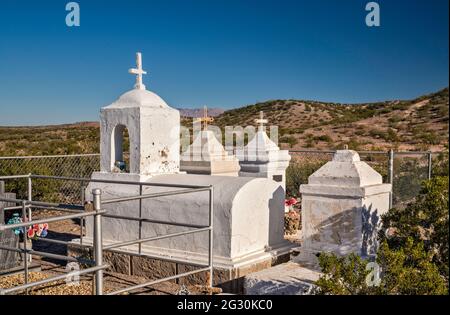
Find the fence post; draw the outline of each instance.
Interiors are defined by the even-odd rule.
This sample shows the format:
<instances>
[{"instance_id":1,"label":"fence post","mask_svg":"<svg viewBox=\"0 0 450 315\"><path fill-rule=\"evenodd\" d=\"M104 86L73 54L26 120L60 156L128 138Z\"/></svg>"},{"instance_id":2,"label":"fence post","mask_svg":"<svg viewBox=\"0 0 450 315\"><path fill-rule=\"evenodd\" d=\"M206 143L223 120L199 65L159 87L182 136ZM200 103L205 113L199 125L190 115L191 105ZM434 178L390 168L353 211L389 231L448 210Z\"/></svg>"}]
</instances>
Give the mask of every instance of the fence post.
<instances>
[{"instance_id":1,"label":"fence post","mask_svg":"<svg viewBox=\"0 0 450 315\"><path fill-rule=\"evenodd\" d=\"M80 185L80 196L81 206L83 206L85 207L86 196L85 195L85 191L87 187L86 188L85 183L83 180ZM80 218L80 245L83 245L84 223L84 217Z\"/></svg>"},{"instance_id":2,"label":"fence post","mask_svg":"<svg viewBox=\"0 0 450 315\"><path fill-rule=\"evenodd\" d=\"M388 177L389 183L392 185L389 199L389 208L392 208L393 204L393 192L394 172L394 151L391 149L388 154Z\"/></svg>"},{"instance_id":3,"label":"fence post","mask_svg":"<svg viewBox=\"0 0 450 315\"><path fill-rule=\"evenodd\" d=\"M94 216L94 239L93 244L94 250L95 262L96 266L100 266L103 264L102 231L101 227L102 227L101 221L102 217L101 214L97 213ZM97 270L95 277L95 295L103 295L103 270ZM94 210L97 211L101 210L101 189L93 189L92 193L93 195L93 200Z\"/></svg>"},{"instance_id":4,"label":"fence post","mask_svg":"<svg viewBox=\"0 0 450 315\"><path fill-rule=\"evenodd\" d=\"M28 201L32 201L32 181L31 174L29 174L27 180L27 199ZM31 208L29 208L28 211L28 220L31 221L32 219Z\"/></svg>"},{"instance_id":5,"label":"fence post","mask_svg":"<svg viewBox=\"0 0 450 315\"><path fill-rule=\"evenodd\" d=\"M432 152L428 152L427 157L428 155L428 179L431 179L432 175Z\"/></svg>"},{"instance_id":6,"label":"fence post","mask_svg":"<svg viewBox=\"0 0 450 315\"><path fill-rule=\"evenodd\" d=\"M31 174L32 173L28 174L27 183L27 197L28 201L32 201L32 179ZM27 210L28 221L32 221L32 210L30 205ZM29 255L28 260L28 262L32 263L32 255Z\"/></svg>"},{"instance_id":7,"label":"fence post","mask_svg":"<svg viewBox=\"0 0 450 315\"><path fill-rule=\"evenodd\" d=\"M23 254L24 274L24 284L28 284L29 274L28 264L29 262L28 250L27 246L28 240L28 228L33 228L30 226L26 226L24 227L23 228ZM22 216L23 222L26 222L26 215L27 217L26 210L27 212L26 205L26 201L22 199ZM25 294L28 295L29 289L28 291L28 287L25 291Z\"/></svg>"},{"instance_id":8,"label":"fence post","mask_svg":"<svg viewBox=\"0 0 450 315\"><path fill-rule=\"evenodd\" d=\"M213 275L214 277L213 270L213 242L214 242L213 238L213 234L214 212L214 190L212 185L210 186L209 195L209 224L210 228L209 233L209 264L210 270L209 285L212 289L213 285Z\"/></svg>"},{"instance_id":9,"label":"fence post","mask_svg":"<svg viewBox=\"0 0 450 315\"><path fill-rule=\"evenodd\" d=\"M140 198L139 201L139 227L138 236L140 240L142 237L142 198ZM139 243L138 246L138 252L140 256L142 253L142 243ZM141 183L139 186L139 195L142 196L143 192L143 186Z\"/></svg>"}]
</instances>

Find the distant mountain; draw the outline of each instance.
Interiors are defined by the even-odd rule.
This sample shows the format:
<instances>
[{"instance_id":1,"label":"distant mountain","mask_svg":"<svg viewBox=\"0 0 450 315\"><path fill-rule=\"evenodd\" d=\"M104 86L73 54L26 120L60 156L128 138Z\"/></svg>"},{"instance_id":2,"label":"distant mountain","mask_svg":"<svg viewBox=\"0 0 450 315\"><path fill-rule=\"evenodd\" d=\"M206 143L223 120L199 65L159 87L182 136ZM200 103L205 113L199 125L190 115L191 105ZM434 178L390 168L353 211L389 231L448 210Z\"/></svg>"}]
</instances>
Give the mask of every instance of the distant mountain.
<instances>
[{"instance_id":1,"label":"distant mountain","mask_svg":"<svg viewBox=\"0 0 450 315\"><path fill-rule=\"evenodd\" d=\"M186 108L178 108L182 117L191 118L195 118L202 117L203 115L203 108L190 108L192 109ZM208 116L213 117L219 116L219 115L223 114L225 110L221 108L208 108Z\"/></svg>"}]
</instances>

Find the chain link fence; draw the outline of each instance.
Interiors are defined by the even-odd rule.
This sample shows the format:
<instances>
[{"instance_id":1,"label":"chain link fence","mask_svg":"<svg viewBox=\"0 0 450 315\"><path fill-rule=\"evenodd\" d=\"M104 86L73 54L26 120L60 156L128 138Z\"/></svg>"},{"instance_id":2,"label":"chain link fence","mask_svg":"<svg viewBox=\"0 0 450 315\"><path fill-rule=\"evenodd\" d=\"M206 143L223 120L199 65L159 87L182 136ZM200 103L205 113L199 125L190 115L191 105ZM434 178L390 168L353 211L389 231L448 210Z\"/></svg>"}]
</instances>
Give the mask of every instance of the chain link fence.
<instances>
[{"instance_id":1,"label":"chain link fence","mask_svg":"<svg viewBox=\"0 0 450 315\"><path fill-rule=\"evenodd\" d=\"M393 184L393 207L401 207L413 199L419 192L422 181L429 178L432 174L439 175L448 175L448 152L435 153L427 152L399 152L361 151L359 153L362 161L366 162L383 176L383 182ZM71 177L89 178L94 171L98 171L100 166L100 154L85 154L84 155L17 157L0 157L0 176L31 174ZM292 159L286 175L287 196L299 197L298 187L308 182L308 177L324 164L332 159L334 151L292 150L290 152ZM57 181L46 179L34 179L33 184L33 200L76 204L81 202L83 183L75 181ZM8 180L6 184L6 191L15 192L19 198L26 198L26 180Z\"/></svg>"},{"instance_id":2,"label":"chain link fence","mask_svg":"<svg viewBox=\"0 0 450 315\"><path fill-rule=\"evenodd\" d=\"M448 175L448 152L401 152L363 151L359 151L360 158L382 175L384 183L391 183L393 187L392 203L393 207L403 207L409 202L413 200L420 192L422 181L428 179L433 175ZM287 195L297 197L299 196L298 187L302 184L307 184L309 176L327 162L331 160L335 151L294 150L290 151L292 158L286 177Z\"/></svg>"},{"instance_id":3,"label":"chain link fence","mask_svg":"<svg viewBox=\"0 0 450 315\"><path fill-rule=\"evenodd\" d=\"M0 176L21 175L31 174L55 176L67 177L90 178L92 172L100 170L100 154L85 154L83 155L49 156L9 157L0 157ZM82 187L83 183L76 181L58 181L47 179L33 179L33 200L39 201L54 202L70 204L80 204L82 197ZM26 198L27 192L27 183L25 179L12 179L5 182L5 190L9 192L15 192L18 199Z\"/></svg>"}]
</instances>

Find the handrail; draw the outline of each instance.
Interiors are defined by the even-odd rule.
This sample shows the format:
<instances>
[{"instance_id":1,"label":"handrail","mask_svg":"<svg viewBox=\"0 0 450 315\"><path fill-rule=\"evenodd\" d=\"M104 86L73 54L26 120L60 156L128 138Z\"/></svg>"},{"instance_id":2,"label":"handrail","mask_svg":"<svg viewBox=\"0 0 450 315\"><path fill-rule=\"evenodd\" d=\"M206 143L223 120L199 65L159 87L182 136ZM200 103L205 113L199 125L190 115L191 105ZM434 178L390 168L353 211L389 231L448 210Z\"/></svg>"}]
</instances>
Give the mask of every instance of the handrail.
<instances>
[{"instance_id":1,"label":"handrail","mask_svg":"<svg viewBox=\"0 0 450 315\"><path fill-rule=\"evenodd\" d=\"M41 224L45 223L61 221L76 218L86 217L92 215L105 213L107 211L103 210L97 210L95 211L89 211L85 212L66 215L51 217L52 218L47 218L35 220L32 220L27 222L12 224L0 224L0 231L4 230L15 229L17 228L30 226L36 224Z\"/></svg>"},{"instance_id":2,"label":"handrail","mask_svg":"<svg viewBox=\"0 0 450 315\"><path fill-rule=\"evenodd\" d=\"M194 264L199 269L134 286L121 289L115 293L131 291L135 289L205 271L210 271L209 284L212 288L213 269L213 186L185 185L159 183L133 182L114 180L100 180L88 178L66 177L28 174L24 175L0 176L0 180L24 178L28 178L28 199L0 198L0 201L21 205L5 207L9 209L22 209L22 218L27 219L26 212L28 210L28 221L14 224L0 224L0 231L26 227L36 224L53 222L76 218L84 218L88 216L94 216L94 235L91 246L79 244L85 247L93 247L95 259L92 260L42 252L26 248L13 248L0 245L0 249L15 251L23 254L24 262L25 284L12 288L0 290L0 294L5 294L30 288L38 285L65 278L71 274L66 274L36 282L28 283L28 256L35 255L62 260L85 263L96 266L76 272L78 275L95 272L95 286L97 295L103 294L103 270L109 266L103 263L103 250L110 250L135 244L139 246L139 255L141 255L141 243L207 231L209 235L209 246L208 265ZM209 191L209 225L203 225L147 219L142 217L141 210L138 218L121 215L107 214L107 210L103 209L103 204L112 204L126 201L130 201L200 192ZM87 211L83 205L69 205L58 203L35 201L31 200L32 192L32 179L70 180L87 183L91 182L130 185L137 185L141 188L139 195L105 200L101 200L101 189L93 189L93 210ZM140 232L138 239L123 241L103 246L103 241L101 235L102 225L101 216L112 218L186 227L192 229L179 232L149 237L142 237ZM31 219L31 208L53 209L61 211L72 212L71 214L60 215L36 220ZM171 187L180 189L154 193L142 194L142 186ZM68 242L50 239L41 239L47 242L61 244L70 244ZM29 238L25 234L25 241Z\"/></svg>"},{"instance_id":3,"label":"handrail","mask_svg":"<svg viewBox=\"0 0 450 315\"><path fill-rule=\"evenodd\" d=\"M208 191L210 187L208 186L204 188L194 188L182 190L174 191L162 192L147 194L133 196L127 197L123 197L111 199L102 200L102 204L108 204L121 202L139 200L153 198L158 197L162 197L175 195L191 193L196 192Z\"/></svg>"},{"instance_id":4,"label":"handrail","mask_svg":"<svg viewBox=\"0 0 450 315\"><path fill-rule=\"evenodd\" d=\"M176 184L154 183L145 182L131 181L109 180L98 179L84 178L72 177L56 176L38 175L30 174L31 179L32 178L49 179L62 180L77 181L82 182L105 183L115 184L134 185L150 186L161 187L187 188L206 188L210 186L191 185L181 184Z\"/></svg>"},{"instance_id":5,"label":"handrail","mask_svg":"<svg viewBox=\"0 0 450 315\"><path fill-rule=\"evenodd\" d=\"M71 276L72 275L81 275L89 273L98 271L99 270L103 270L109 267L109 265L107 264L103 264L101 265L92 267L78 271L76 271L66 274L56 276L41 280L10 288L6 289L0 289L0 295L3 295L17 291L25 290L29 288L56 281L64 279Z\"/></svg>"},{"instance_id":6,"label":"handrail","mask_svg":"<svg viewBox=\"0 0 450 315\"><path fill-rule=\"evenodd\" d=\"M131 245L138 244L151 241L164 239L178 236L191 234L201 232L208 231L212 228L208 227L202 228L198 228L191 230L174 233L156 236L144 238L128 241L119 242L108 245L103 247L105 249L110 249L128 246Z\"/></svg>"}]
</instances>

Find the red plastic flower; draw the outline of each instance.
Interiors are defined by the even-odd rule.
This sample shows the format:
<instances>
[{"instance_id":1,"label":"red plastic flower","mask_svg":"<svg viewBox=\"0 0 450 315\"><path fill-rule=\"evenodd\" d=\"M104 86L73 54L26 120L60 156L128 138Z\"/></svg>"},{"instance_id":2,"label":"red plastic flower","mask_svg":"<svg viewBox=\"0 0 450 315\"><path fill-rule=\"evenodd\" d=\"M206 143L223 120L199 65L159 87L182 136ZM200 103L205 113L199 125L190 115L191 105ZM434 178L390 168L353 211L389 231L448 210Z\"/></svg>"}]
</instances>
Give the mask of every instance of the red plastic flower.
<instances>
[{"instance_id":1,"label":"red plastic flower","mask_svg":"<svg viewBox=\"0 0 450 315\"><path fill-rule=\"evenodd\" d=\"M296 199L292 197L292 198L285 200L285 205L287 206L291 206L297 204L297 200Z\"/></svg>"},{"instance_id":2,"label":"red plastic flower","mask_svg":"<svg viewBox=\"0 0 450 315\"><path fill-rule=\"evenodd\" d=\"M28 227L27 235L29 238L33 238L35 235L35 231L31 226L29 229Z\"/></svg>"}]
</instances>

